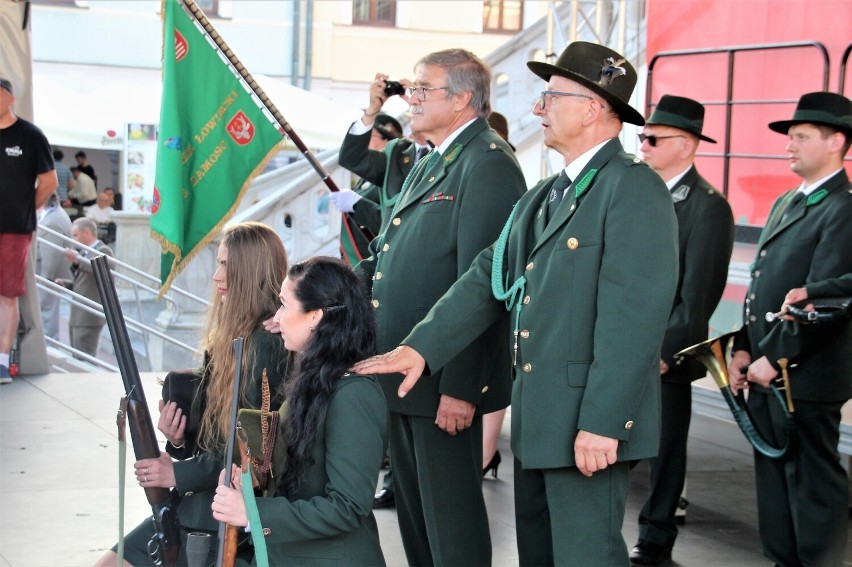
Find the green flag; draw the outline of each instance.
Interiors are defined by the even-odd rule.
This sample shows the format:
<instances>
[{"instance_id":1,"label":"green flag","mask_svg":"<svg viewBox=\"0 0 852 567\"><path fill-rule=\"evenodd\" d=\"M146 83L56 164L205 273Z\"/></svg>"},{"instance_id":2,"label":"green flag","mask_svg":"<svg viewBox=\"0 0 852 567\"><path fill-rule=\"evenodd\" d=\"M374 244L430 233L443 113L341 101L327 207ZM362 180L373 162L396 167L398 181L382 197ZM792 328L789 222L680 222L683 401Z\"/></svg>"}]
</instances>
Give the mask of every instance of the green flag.
<instances>
[{"instance_id":1,"label":"green flag","mask_svg":"<svg viewBox=\"0 0 852 567\"><path fill-rule=\"evenodd\" d=\"M164 0L163 88L151 223L152 236L162 245L161 280L163 294L187 262L216 236L235 210L243 193L283 141L282 135L264 114L232 69L220 56L219 52L196 25L194 18L181 7L180 0Z\"/></svg>"}]
</instances>

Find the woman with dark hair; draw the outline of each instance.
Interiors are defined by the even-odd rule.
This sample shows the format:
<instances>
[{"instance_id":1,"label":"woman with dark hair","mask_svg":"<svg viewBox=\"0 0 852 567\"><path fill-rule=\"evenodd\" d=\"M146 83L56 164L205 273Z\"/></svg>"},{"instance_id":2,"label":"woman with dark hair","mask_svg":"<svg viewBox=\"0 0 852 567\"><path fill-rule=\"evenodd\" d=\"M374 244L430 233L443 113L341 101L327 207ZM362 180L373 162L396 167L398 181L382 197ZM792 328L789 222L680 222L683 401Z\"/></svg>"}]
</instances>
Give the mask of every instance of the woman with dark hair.
<instances>
[{"instance_id":1,"label":"woman with dark hair","mask_svg":"<svg viewBox=\"0 0 852 567\"><path fill-rule=\"evenodd\" d=\"M342 260L318 256L291 267L282 285L276 320L280 327L285 348L296 353L295 367L286 387L287 404L277 440L286 446L286 465L278 483L278 497L256 499L261 525L250 525L252 536L264 538L270 565L312 565L316 564L385 565L372 508L374 491L387 443L388 411L382 390L374 377L348 373L349 366L376 351L375 319L363 283ZM249 524L238 473L233 487L218 486L212 508L214 518L240 527Z\"/></svg>"},{"instance_id":2,"label":"woman with dark hair","mask_svg":"<svg viewBox=\"0 0 852 567\"><path fill-rule=\"evenodd\" d=\"M278 308L278 292L288 269L287 255L279 236L268 225L245 221L227 228L217 251L217 268L213 275L215 289L201 350L205 354L202 368L192 372L169 373L171 379L193 380L195 385L188 417L174 401L162 400L158 429L167 437L166 450L159 458L138 460L134 465L139 486L174 488L180 498L177 510L181 526L182 543L178 565L186 565L185 544L188 532L207 532L215 536L219 523L213 519L210 509L222 464L230 425L229 410L233 393L233 380L236 361L231 340L244 336L240 390L240 407L261 408L265 380L271 406L274 410L282 404L284 383L288 369L288 354L278 337L265 329ZM147 519L125 537L125 565L153 565L146 546L154 533L153 521ZM96 565L115 567L117 559L117 548L113 548ZM212 545L208 557L207 565L215 559L216 546ZM245 535L243 548L250 556L251 550Z\"/></svg>"}]
</instances>

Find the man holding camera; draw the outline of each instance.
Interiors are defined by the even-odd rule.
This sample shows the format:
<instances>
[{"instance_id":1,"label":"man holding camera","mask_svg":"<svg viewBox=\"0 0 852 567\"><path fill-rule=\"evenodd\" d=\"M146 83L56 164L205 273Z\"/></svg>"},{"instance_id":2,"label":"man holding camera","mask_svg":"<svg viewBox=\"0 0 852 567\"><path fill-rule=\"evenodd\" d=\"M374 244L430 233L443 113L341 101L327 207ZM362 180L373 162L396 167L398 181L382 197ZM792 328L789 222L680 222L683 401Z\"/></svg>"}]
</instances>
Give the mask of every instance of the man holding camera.
<instances>
[{"instance_id":1,"label":"man holding camera","mask_svg":"<svg viewBox=\"0 0 852 567\"><path fill-rule=\"evenodd\" d=\"M372 301L378 324L379 348L382 353L397 345L468 268L476 255L496 239L511 210L526 188L522 173L508 144L489 127L491 71L477 56L459 48L429 54L416 64L416 79L408 88L413 127L436 146L407 176L383 233L371 245L372 255L356 268L372 287ZM491 540L482 490L482 415L509 405L510 361L504 345L506 329L498 323L421 383L404 400L395 395L403 377L394 374L381 380L390 412L389 432L400 530L409 565L479 566L491 564ZM383 98L378 96L367 112L377 111Z\"/></svg>"},{"instance_id":2,"label":"man holding camera","mask_svg":"<svg viewBox=\"0 0 852 567\"><path fill-rule=\"evenodd\" d=\"M342 256L352 267L369 255L369 245L371 240L379 234L382 223L382 192L388 157L383 151L389 143L402 137L402 128L398 121L387 114L377 113L373 122L369 127L358 121L352 126L340 151L339 164L362 177L351 190L347 189L332 193L329 198L343 215L341 222L340 242ZM405 173L401 175L402 180L410 169L407 164L399 161L401 168ZM358 128L358 135L352 135L352 128ZM364 133L359 131L366 127Z\"/></svg>"}]
</instances>

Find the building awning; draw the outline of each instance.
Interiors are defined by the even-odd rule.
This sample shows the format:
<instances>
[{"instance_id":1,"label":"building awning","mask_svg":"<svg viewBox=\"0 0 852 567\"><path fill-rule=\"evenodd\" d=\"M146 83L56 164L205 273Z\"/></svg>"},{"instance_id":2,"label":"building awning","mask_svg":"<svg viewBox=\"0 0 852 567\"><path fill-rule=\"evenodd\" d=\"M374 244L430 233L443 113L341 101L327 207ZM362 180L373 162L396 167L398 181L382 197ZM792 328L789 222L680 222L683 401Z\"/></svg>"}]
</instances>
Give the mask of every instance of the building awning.
<instances>
[{"instance_id":1,"label":"building awning","mask_svg":"<svg viewBox=\"0 0 852 567\"><path fill-rule=\"evenodd\" d=\"M66 147L122 151L124 146L123 132L127 123L158 124L162 90L160 70L37 62L33 64L33 82L35 122L45 133L51 144ZM295 87L281 80L262 75L253 76L305 144L312 149L339 147L349 126L362 113L358 108L340 103Z\"/></svg>"}]
</instances>

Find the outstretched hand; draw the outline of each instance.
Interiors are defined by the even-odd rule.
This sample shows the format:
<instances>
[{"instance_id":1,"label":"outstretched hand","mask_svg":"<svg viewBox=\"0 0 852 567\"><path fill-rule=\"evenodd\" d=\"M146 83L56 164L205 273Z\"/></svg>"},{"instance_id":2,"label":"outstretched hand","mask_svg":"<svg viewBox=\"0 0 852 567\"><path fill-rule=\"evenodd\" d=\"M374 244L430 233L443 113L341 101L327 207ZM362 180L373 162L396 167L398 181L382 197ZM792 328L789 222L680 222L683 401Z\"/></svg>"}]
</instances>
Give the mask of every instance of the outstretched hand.
<instances>
[{"instance_id":1,"label":"outstretched hand","mask_svg":"<svg viewBox=\"0 0 852 567\"><path fill-rule=\"evenodd\" d=\"M426 363L425 359L411 347L403 345L387 353L374 356L353 365L352 370L360 374L379 374L402 373L405 377L398 390L398 395L401 399L412 389L424 371Z\"/></svg>"}]
</instances>

